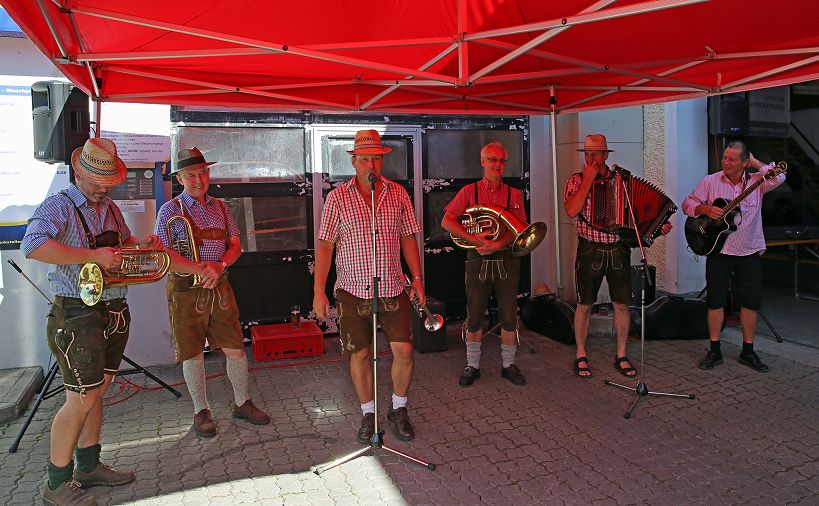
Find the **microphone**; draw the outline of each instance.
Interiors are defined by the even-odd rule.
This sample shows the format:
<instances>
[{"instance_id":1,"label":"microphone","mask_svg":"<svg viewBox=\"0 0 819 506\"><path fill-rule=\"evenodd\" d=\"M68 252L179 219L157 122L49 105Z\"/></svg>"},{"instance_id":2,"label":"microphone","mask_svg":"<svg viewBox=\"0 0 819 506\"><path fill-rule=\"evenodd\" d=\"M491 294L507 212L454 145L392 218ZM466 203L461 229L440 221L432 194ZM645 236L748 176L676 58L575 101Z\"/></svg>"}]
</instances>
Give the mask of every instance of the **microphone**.
<instances>
[{"instance_id":1,"label":"microphone","mask_svg":"<svg viewBox=\"0 0 819 506\"><path fill-rule=\"evenodd\" d=\"M369 170L366 175L367 179L373 186L377 183L378 177L374 170Z\"/></svg>"}]
</instances>

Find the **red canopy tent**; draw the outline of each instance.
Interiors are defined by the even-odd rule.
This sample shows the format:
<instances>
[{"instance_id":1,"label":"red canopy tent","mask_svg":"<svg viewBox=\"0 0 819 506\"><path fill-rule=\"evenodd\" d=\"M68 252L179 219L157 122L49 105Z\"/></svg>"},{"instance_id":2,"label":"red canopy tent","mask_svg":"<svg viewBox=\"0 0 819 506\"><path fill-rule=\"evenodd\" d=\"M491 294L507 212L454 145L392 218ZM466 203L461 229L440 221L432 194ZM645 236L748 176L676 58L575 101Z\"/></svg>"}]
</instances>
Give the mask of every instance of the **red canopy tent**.
<instances>
[{"instance_id":1,"label":"red canopy tent","mask_svg":"<svg viewBox=\"0 0 819 506\"><path fill-rule=\"evenodd\" d=\"M813 0L791 0L778 3L748 0L560 0L419 0L367 2L345 0L297 3L262 0L141 0L137 2L112 2L108 0L3 0L4 7L30 38L71 81L97 100L261 109L360 112L474 114L550 114L674 100L774 86L819 78L819 10Z\"/></svg>"},{"instance_id":2,"label":"red canopy tent","mask_svg":"<svg viewBox=\"0 0 819 506\"><path fill-rule=\"evenodd\" d=\"M144 102L223 109L238 108L285 111L471 114L494 115L551 114L552 162L555 167L555 114L676 100L790 84L819 78L819 11L814 0L787 0L776 3L758 0L392 0L368 2L350 0L290 2L266 0L141 0L133 3L104 0L2 0L11 17L69 79L97 101ZM558 266L560 246L555 233Z\"/></svg>"}]
</instances>

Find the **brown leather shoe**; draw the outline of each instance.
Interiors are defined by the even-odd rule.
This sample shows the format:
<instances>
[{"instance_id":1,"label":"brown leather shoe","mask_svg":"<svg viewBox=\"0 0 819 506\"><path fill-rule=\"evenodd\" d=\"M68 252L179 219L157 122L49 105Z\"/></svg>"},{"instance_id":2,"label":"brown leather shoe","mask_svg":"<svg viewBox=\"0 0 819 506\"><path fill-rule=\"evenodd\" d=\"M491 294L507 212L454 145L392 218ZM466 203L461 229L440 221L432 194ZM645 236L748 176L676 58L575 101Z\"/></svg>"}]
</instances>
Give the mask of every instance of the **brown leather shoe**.
<instances>
[{"instance_id":1,"label":"brown leather shoe","mask_svg":"<svg viewBox=\"0 0 819 506\"><path fill-rule=\"evenodd\" d=\"M208 438L216 435L216 427L209 409L201 409L194 417L194 422L193 427L195 432L198 436Z\"/></svg>"},{"instance_id":2,"label":"brown leather shoe","mask_svg":"<svg viewBox=\"0 0 819 506\"><path fill-rule=\"evenodd\" d=\"M89 488L95 486L117 486L133 482L135 478L135 474L131 471L118 471L103 463L99 463L97 467L90 473L85 473L76 468L74 472L74 480L83 488Z\"/></svg>"},{"instance_id":3,"label":"brown leather shoe","mask_svg":"<svg viewBox=\"0 0 819 506\"><path fill-rule=\"evenodd\" d=\"M415 434L413 425L409 418L406 407L400 407L402 408L394 409L390 408L388 411L387 417L393 427L396 436L403 441L410 441L415 438Z\"/></svg>"},{"instance_id":4,"label":"brown leather shoe","mask_svg":"<svg viewBox=\"0 0 819 506\"><path fill-rule=\"evenodd\" d=\"M53 506L93 506L97 504L96 499L90 494L82 490L78 483L72 479L63 483L55 490L50 489L46 480L42 500L43 504Z\"/></svg>"},{"instance_id":5,"label":"brown leather shoe","mask_svg":"<svg viewBox=\"0 0 819 506\"><path fill-rule=\"evenodd\" d=\"M375 416L373 412L364 414L359 428L357 434L357 438L360 443L365 444L369 444L374 433L375 427Z\"/></svg>"},{"instance_id":6,"label":"brown leather shoe","mask_svg":"<svg viewBox=\"0 0 819 506\"><path fill-rule=\"evenodd\" d=\"M270 424L270 417L264 412L260 410L253 404L252 400L248 399L241 407L234 405L233 410L233 417L246 420L253 424L260 425Z\"/></svg>"}]
</instances>

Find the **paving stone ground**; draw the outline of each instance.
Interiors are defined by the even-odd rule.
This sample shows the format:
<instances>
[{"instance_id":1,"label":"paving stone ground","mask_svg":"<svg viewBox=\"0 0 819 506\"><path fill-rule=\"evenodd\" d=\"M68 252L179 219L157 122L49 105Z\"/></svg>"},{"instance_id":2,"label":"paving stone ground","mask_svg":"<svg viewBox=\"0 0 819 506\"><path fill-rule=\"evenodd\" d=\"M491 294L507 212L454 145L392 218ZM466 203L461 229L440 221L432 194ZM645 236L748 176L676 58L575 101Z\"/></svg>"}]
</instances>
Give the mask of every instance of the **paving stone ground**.
<instances>
[{"instance_id":1,"label":"paving stone ground","mask_svg":"<svg viewBox=\"0 0 819 506\"><path fill-rule=\"evenodd\" d=\"M219 431L217 436L205 441L191 434L192 406L183 384L179 401L166 391L126 389L109 399L103 430L103 459L114 466L136 470L136 482L111 489L91 489L100 504L202 505L215 504L373 504L660 504L819 504L819 372L816 349L791 343L775 346L764 336L757 339L760 355L772 371L763 375L737 363L739 332L728 328L724 342L725 363L710 372L696 368L707 343L689 340L646 342L644 380L652 391L695 394L695 400L649 396L640 402L631 420L622 416L635 398L634 393L604 385L604 380L634 384L613 370L613 338L591 338L589 356L594 378L586 380L574 377L571 367L574 349L525 331L537 353L518 352L518 361L528 384L518 388L500 377L500 347L496 338L483 344L482 377L467 389L456 384L464 363L464 350L455 325L449 327L447 352L418 354L409 407L418 436L412 443L401 442L387 429L385 440L389 447L438 465L434 472L384 450L369 453L317 476L312 469L363 447L354 440L361 413L349 379L348 364L333 337L325 340L326 353L319 357L253 363L251 396L273 416L271 425L256 427L230 417L232 395L220 356L208 358L209 396ZM60 397L44 401L16 454L5 453L23 423L21 419L0 429L0 505L39 503L47 462L50 420L60 405ZM388 373L391 358L386 354L379 366L381 423L385 424L390 393ZM168 382L181 382L180 367L151 369ZM629 352L639 367L639 340L632 340ZM127 376L132 383L154 387L144 375Z\"/></svg>"}]
</instances>

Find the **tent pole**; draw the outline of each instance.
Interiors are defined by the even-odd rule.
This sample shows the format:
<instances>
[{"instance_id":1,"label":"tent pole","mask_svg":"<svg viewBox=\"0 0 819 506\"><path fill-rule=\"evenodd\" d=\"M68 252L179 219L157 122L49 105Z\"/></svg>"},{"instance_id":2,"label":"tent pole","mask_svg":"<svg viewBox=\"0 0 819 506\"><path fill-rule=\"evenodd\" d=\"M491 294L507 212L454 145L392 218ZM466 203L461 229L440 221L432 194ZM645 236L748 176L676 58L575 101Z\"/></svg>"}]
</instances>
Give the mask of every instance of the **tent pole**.
<instances>
[{"instance_id":1,"label":"tent pole","mask_svg":"<svg viewBox=\"0 0 819 506\"><path fill-rule=\"evenodd\" d=\"M95 126L94 129L94 137L100 138L101 134L101 126L100 122L101 116L101 107L102 101L94 97L93 101L94 105L92 121Z\"/></svg>"},{"instance_id":2,"label":"tent pole","mask_svg":"<svg viewBox=\"0 0 819 506\"><path fill-rule=\"evenodd\" d=\"M561 269L559 221L559 198L557 168L556 139L556 117L557 113L556 102L556 92L555 85L550 85L550 126L551 148L552 168L553 190L554 219L553 232L555 239L556 277L557 283L556 294L560 297L563 286L562 282Z\"/></svg>"}]
</instances>

